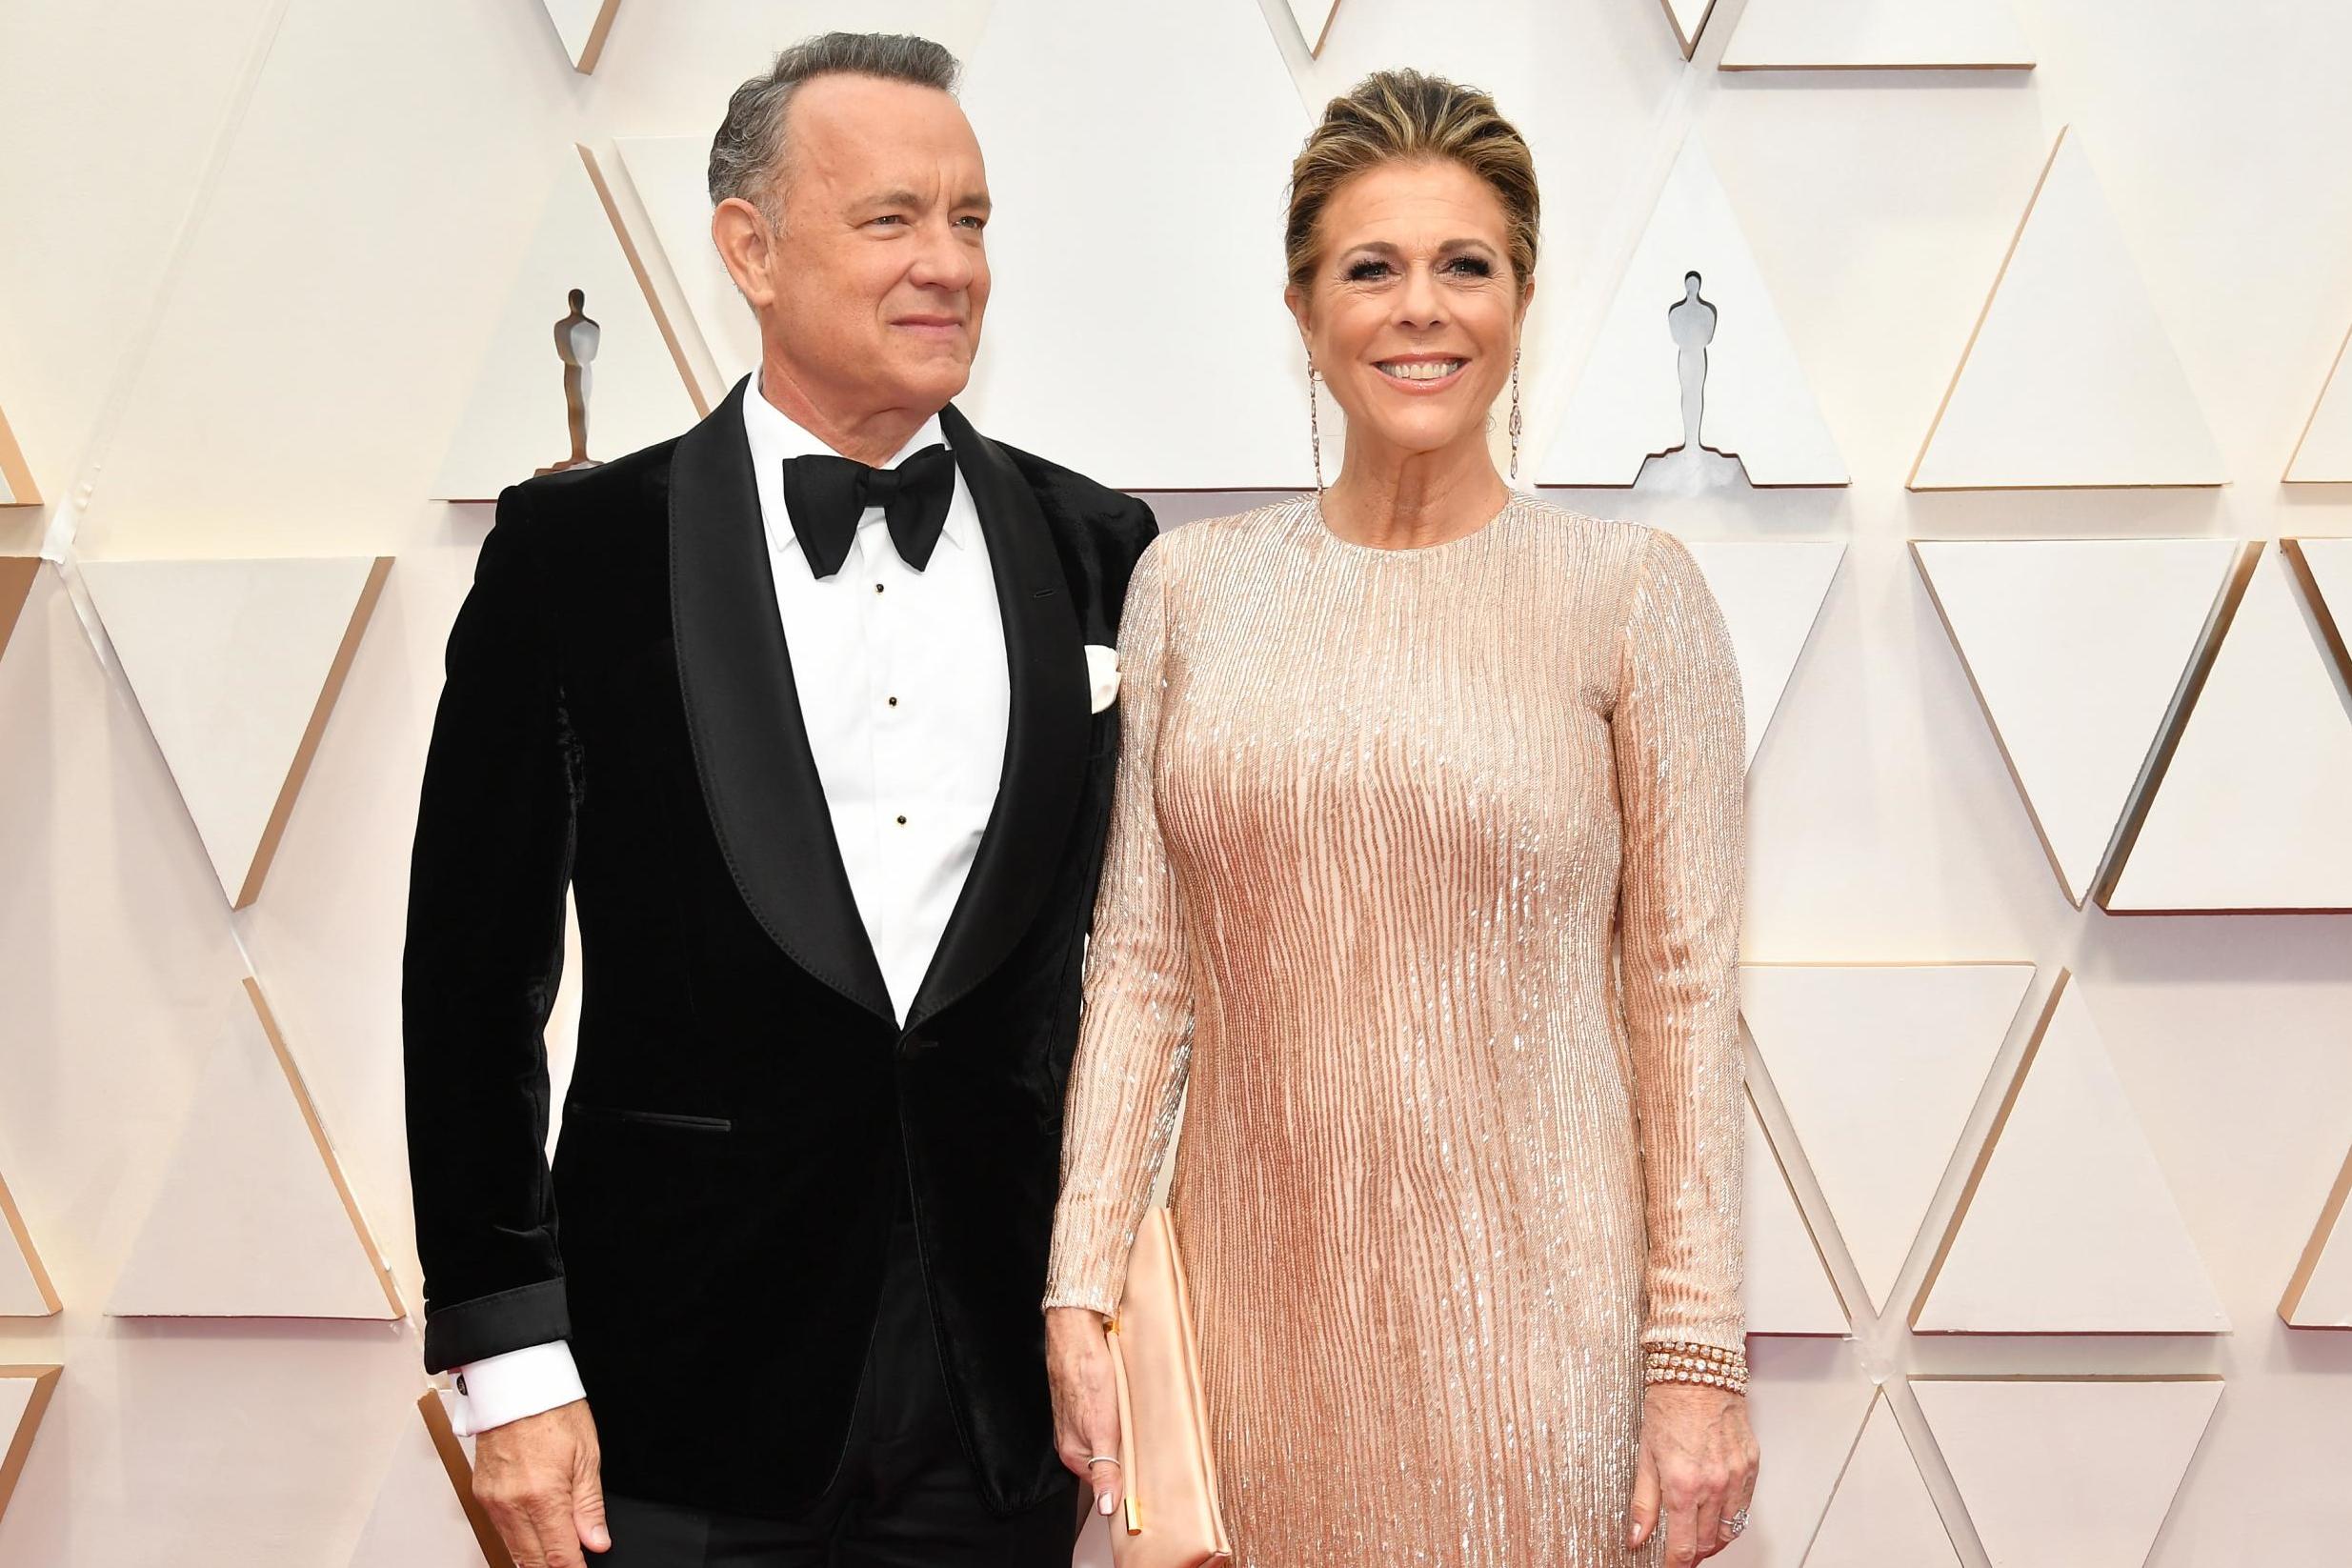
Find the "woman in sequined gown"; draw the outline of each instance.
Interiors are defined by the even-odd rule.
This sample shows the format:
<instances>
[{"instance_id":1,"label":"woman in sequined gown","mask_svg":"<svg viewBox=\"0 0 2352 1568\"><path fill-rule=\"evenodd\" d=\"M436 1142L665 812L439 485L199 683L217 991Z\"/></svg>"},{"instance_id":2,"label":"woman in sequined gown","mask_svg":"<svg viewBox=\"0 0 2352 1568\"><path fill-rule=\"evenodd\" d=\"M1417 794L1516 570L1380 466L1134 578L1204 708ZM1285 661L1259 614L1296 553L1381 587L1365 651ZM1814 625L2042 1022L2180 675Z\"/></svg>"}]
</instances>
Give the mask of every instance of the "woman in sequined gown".
<instances>
[{"instance_id":1,"label":"woman in sequined gown","mask_svg":"<svg viewBox=\"0 0 2352 1568\"><path fill-rule=\"evenodd\" d=\"M1481 93L1397 71L1335 100L1293 170L1290 297L1314 363L1349 417L1344 472L1326 493L1164 534L1137 567L1120 629L1122 757L1068 1104L1061 1195L1045 1304L1062 1456L1114 1506L1117 1432L1101 1322L1116 1307L1136 1226L1184 1106L1170 1207L1190 1277L1225 1519L1245 1568L1541 1568L1689 1561L1722 1548L1744 1521L1757 1458L1745 1414L1739 1211L1744 1117L1734 980L1742 879L1742 704L1725 625L1688 552L1668 533L1580 515L1511 493L1487 452L1487 412L1510 381L1534 266L1536 194L1524 145Z\"/></svg>"}]
</instances>

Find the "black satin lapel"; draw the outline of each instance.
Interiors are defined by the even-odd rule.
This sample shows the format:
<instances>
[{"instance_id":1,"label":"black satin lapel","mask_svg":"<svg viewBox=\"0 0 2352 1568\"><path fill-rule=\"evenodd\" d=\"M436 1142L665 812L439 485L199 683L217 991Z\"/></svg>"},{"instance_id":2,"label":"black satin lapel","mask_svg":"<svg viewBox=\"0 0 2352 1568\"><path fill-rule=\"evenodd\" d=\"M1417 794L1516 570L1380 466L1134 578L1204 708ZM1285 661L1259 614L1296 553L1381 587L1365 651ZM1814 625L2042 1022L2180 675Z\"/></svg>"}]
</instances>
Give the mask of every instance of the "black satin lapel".
<instances>
[{"instance_id":1,"label":"black satin lapel","mask_svg":"<svg viewBox=\"0 0 2352 1568\"><path fill-rule=\"evenodd\" d=\"M703 794L721 849L748 908L786 955L818 980L895 1025L895 1013L848 883L798 700L779 613L740 401L747 393L748 377L710 416L682 437L674 451L670 495L671 608L682 694Z\"/></svg>"},{"instance_id":2,"label":"black satin lapel","mask_svg":"<svg viewBox=\"0 0 2352 1568\"><path fill-rule=\"evenodd\" d=\"M908 1019L911 1028L971 991L1001 963L1033 921L1066 847L1083 782L1090 700L1078 617L1045 518L1034 493L1011 461L950 406L939 417L975 504L997 587L1011 691L1005 763L995 808L967 881Z\"/></svg>"}]
</instances>

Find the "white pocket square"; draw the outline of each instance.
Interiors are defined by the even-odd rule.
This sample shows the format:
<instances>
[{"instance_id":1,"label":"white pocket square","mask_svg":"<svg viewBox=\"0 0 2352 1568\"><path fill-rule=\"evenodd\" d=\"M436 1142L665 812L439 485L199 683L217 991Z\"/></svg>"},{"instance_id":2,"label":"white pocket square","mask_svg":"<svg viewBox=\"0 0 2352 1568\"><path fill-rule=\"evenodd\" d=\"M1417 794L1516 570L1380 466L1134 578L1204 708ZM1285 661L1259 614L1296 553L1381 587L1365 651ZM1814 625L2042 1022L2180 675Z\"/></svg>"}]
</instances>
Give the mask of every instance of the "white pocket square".
<instances>
[{"instance_id":1,"label":"white pocket square","mask_svg":"<svg viewBox=\"0 0 2352 1568\"><path fill-rule=\"evenodd\" d=\"M1088 644L1084 647L1089 677L1091 713L1099 714L1110 708L1116 699L1119 686L1118 659L1116 649L1107 645Z\"/></svg>"}]
</instances>

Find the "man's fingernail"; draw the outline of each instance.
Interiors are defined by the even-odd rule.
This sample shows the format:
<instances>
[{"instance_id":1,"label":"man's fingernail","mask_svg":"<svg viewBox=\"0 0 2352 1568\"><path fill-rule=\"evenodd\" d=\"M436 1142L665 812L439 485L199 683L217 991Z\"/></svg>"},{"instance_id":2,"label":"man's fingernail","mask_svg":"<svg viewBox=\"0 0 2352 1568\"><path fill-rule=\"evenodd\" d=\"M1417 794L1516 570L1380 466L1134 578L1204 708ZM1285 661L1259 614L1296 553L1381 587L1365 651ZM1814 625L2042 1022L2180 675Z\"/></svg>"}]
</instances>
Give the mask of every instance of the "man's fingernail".
<instances>
[{"instance_id":1,"label":"man's fingernail","mask_svg":"<svg viewBox=\"0 0 2352 1568\"><path fill-rule=\"evenodd\" d=\"M600 1551L609 1548L610 1542L609 1533L603 1526L593 1526L589 1534L587 1544Z\"/></svg>"},{"instance_id":2,"label":"man's fingernail","mask_svg":"<svg viewBox=\"0 0 2352 1568\"><path fill-rule=\"evenodd\" d=\"M1105 1491L1097 1494L1097 1502L1098 1512L1104 1516L1109 1516L1114 1510L1114 1499L1111 1493Z\"/></svg>"}]
</instances>

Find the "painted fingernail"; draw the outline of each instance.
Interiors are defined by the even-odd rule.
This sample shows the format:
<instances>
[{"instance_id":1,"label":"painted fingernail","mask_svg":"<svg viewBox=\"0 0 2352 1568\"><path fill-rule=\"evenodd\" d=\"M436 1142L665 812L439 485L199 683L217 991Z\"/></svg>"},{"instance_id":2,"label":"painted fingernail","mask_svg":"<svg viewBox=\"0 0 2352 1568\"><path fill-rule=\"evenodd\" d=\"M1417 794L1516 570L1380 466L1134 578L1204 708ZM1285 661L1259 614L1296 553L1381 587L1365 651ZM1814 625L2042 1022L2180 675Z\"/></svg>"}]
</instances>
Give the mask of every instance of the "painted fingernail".
<instances>
[{"instance_id":1,"label":"painted fingernail","mask_svg":"<svg viewBox=\"0 0 2352 1568\"><path fill-rule=\"evenodd\" d=\"M1108 1516L1114 1512L1114 1500L1111 1493L1106 1491L1098 1493L1097 1499L1098 1512L1104 1516Z\"/></svg>"}]
</instances>

